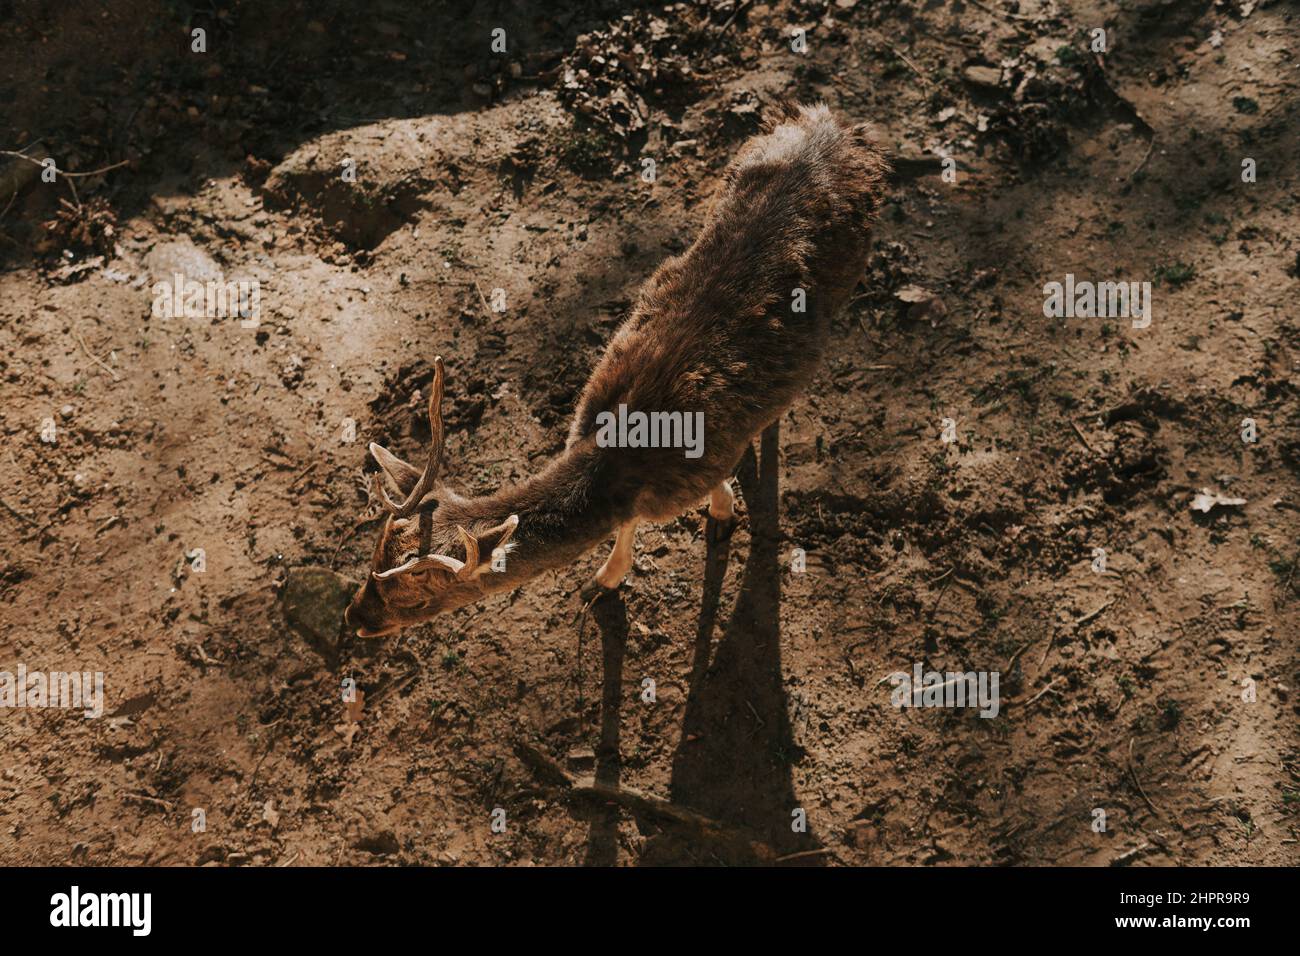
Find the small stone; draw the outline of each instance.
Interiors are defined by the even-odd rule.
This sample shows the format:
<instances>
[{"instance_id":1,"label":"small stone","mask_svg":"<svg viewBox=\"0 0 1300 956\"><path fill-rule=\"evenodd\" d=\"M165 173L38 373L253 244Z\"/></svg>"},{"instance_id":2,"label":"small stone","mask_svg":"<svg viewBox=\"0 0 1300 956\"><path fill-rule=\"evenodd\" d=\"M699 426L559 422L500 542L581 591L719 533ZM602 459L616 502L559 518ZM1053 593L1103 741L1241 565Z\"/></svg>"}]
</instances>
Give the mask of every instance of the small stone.
<instances>
[{"instance_id":1,"label":"small stone","mask_svg":"<svg viewBox=\"0 0 1300 956\"><path fill-rule=\"evenodd\" d=\"M850 842L859 849L865 849L877 843L879 838L879 831L874 822L866 820L858 820L853 822L849 834Z\"/></svg>"},{"instance_id":2,"label":"small stone","mask_svg":"<svg viewBox=\"0 0 1300 956\"><path fill-rule=\"evenodd\" d=\"M909 285L899 289L894 295L897 300L907 305L907 318L912 321L929 318L933 327L937 325L939 320L946 316L947 309L940 297L916 285Z\"/></svg>"},{"instance_id":3,"label":"small stone","mask_svg":"<svg viewBox=\"0 0 1300 956\"><path fill-rule=\"evenodd\" d=\"M966 80L974 85L989 88L999 88L1001 83L1001 72L999 68L983 66L971 66L966 68L963 75Z\"/></svg>"},{"instance_id":4,"label":"small stone","mask_svg":"<svg viewBox=\"0 0 1300 956\"><path fill-rule=\"evenodd\" d=\"M567 761L570 769L580 772L593 771L595 764L595 753L591 747L575 747L568 752Z\"/></svg>"},{"instance_id":5,"label":"small stone","mask_svg":"<svg viewBox=\"0 0 1300 956\"><path fill-rule=\"evenodd\" d=\"M291 626L329 658L337 652L338 638L343 622L342 616L356 588L349 580L325 568L307 566L292 568L288 571L282 598L284 612Z\"/></svg>"}]
</instances>

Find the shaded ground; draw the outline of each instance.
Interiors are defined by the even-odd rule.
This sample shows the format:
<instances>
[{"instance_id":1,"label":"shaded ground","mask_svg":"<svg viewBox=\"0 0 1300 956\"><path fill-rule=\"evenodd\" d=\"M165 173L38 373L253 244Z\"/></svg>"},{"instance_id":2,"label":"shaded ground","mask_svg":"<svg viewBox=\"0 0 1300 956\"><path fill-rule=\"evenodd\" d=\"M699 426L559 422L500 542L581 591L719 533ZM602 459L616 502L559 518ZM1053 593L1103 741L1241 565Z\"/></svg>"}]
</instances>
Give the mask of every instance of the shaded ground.
<instances>
[{"instance_id":1,"label":"shaded ground","mask_svg":"<svg viewBox=\"0 0 1300 956\"><path fill-rule=\"evenodd\" d=\"M392 5L305 4L269 20L250 5L9 6L0 35L0 148L41 144L64 168L108 174L28 185L0 215L0 668L103 670L107 715L95 721L61 711L0 711L0 860L22 864L747 863L743 845L702 840L663 820L565 797L518 760L521 739L594 776L689 806L803 864L1283 864L1297 861L1297 626L1300 622L1300 338L1291 311L1297 277L1296 8L1288 3L993 3L772 4L584 7L557 19L510 5L453 5L438 17ZM742 523L727 553L706 561L701 513L640 531L637 564L621 594L581 622L576 592L604 556L387 642L307 641L287 626L278 598L288 567L317 564L359 579L369 559L365 442L379 439L415 456L427 432L413 400L438 352L449 362L449 477L477 493L532 473L559 447L579 388L642 280L690 239L722 168L774 96L824 100L855 121L871 121L900 166L861 294L836 325L841 340L815 385L741 472ZM262 322L153 317L151 285L176 270L260 281ZM937 670L999 670L1002 712L893 709L887 675L920 662ZM1065 277L1154 282L1154 321L1043 318L1043 285ZM1201 514L1189 505L1203 487L1247 502ZM339 699L345 677L365 691L361 709ZM1105 26L1109 50L1095 58L1088 31ZM956 182L938 176L937 155L956 158ZM208 53L189 52L193 27L207 29ZM507 54L489 49L495 27L506 29Z\"/></svg>"}]
</instances>

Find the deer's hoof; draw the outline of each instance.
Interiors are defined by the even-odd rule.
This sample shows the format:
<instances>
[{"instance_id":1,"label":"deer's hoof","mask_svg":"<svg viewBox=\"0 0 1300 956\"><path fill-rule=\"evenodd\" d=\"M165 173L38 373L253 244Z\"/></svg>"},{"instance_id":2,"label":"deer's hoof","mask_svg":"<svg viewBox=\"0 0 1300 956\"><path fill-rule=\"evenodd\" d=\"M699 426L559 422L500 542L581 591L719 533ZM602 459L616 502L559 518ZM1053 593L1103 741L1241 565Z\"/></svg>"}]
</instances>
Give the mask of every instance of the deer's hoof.
<instances>
[{"instance_id":1,"label":"deer's hoof","mask_svg":"<svg viewBox=\"0 0 1300 956\"><path fill-rule=\"evenodd\" d=\"M738 518L734 515L726 519L717 519L711 515L707 517L705 533L707 544L711 547L720 545L730 540L738 524Z\"/></svg>"},{"instance_id":2,"label":"deer's hoof","mask_svg":"<svg viewBox=\"0 0 1300 956\"><path fill-rule=\"evenodd\" d=\"M590 605L604 598L613 594L617 591L617 587L608 587L593 578L579 592L580 601L585 605Z\"/></svg>"}]
</instances>

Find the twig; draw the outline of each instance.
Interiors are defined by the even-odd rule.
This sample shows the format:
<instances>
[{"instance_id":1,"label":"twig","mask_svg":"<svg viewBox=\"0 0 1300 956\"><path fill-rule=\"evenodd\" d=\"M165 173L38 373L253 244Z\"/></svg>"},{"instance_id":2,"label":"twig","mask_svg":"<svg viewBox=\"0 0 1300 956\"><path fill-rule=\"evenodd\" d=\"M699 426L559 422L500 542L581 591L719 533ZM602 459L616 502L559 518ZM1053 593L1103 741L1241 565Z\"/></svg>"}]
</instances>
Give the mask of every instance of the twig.
<instances>
[{"instance_id":1,"label":"twig","mask_svg":"<svg viewBox=\"0 0 1300 956\"><path fill-rule=\"evenodd\" d=\"M764 863L775 863L779 857L771 847L696 811L629 787L599 783L590 777L577 778L541 751L523 741L516 741L514 747L517 756L528 766L549 782L564 789L568 794L613 802L632 812L667 820L685 827L702 837L746 848Z\"/></svg>"},{"instance_id":2,"label":"twig","mask_svg":"<svg viewBox=\"0 0 1300 956\"><path fill-rule=\"evenodd\" d=\"M376 521L383 519L387 517L387 513L381 510L379 513L363 518L356 522L338 545L331 559L330 568L334 570L339 555L344 547L361 528Z\"/></svg>"},{"instance_id":3,"label":"twig","mask_svg":"<svg viewBox=\"0 0 1300 956\"><path fill-rule=\"evenodd\" d=\"M1155 140L1154 132L1150 135L1147 148L1142 158L1138 164L1125 178L1131 180L1143 169L1149 160L1153 152Z\"/></svg>"},{"instance_id":4,"label":"twig","mask_svg":"<svg viewBox=\"0 0 1300 956\"><path fill-rule=\"evenodd\" d=\"M302 471L298 475L288 486L288 490L293 490L297 484L317 467L317 462L313 462Z\"/></svg>"},{"instance_id":5,"label":"twig","mask_svg":"<svg viewBox=\"0 0 1300 956\"><path fill-rule=\"evenodd\" d=\"M101 174L129 164L130 160L128 159L96 170L84 172L66 172L55 167L56 175L68 178L86 178ZM0 155L26 160L38 166L44 166L44 162L19 152L8 150L0 150Z\"/></svg>"},{"instance_id":6,"label":"twig","mask_svg":"<svg viewBox=\"0 0 1300 956\"><path fill-rule=\"evenodd\" d=\"M492 312L476 278L474 278L473 283L485 311L485 317L490 321L492 318Z\"/></svg>"},{"instance_id":7,"label":"twig","mask_svg":"<svg viewBox=\"0 0 1300 956\"><path fill-rule=\"evenodd\" d=\"M951 583L947 578L951 575L956 565L949 568L947 572L932 581L927 582L927 586L932 586L940 581L945 582L927 613L926 618L927 621L932 621L937 610L947 590Z\"/></svg>"},{"instance_id":8,"label":"twig","mask_svg":"<svg viewBox=\"0 0 1300 956\"><path fill-rule=\"evenodd\" d=\"M791 862L823 856L834 856L834 849L829 847L825 847L811 850L802 851L778 857L772 863L779 864Z\"/></svg>"},{"instance_id":9,"label":"twig","mask_svg":"<svg viewBox=\"0 0 1300 956\"><path fill-rule=\"evenodd\" d=\"M1134 768L1132 755L1135 738L1131 738L1128 750L1128 768L1130 776L1136 788L1141 796L1148 806L1156 816L1168 819L1154 804L1148 796L1142 786Z\"/></svg>"},{"instance_id":10,"label":"twig","mask_svg":"<svg viewBox=\"0 0 1300 956\"><path fill-rule=\"evenodd\" d=\"M1096 453L1079 427L1072 419L1070 423L1074 432L1087 451L1091 454L1095 455Z\"/></svg>"},{"instance_id":11,"label":"twig","mask_svg":"<svg viewBox=\"0 0 1300 956\"><path fill-rule=\"evenodd\" d=\"M1056 633L1054 632L1050 635L1046 646L1038 664L1037 672L1041 674L1046 660L1054 644Z\"/></svg>"},{"instance_id":12,"label":"twig","mask_svg":"<svg viewBox=\"0 0 1300 956\"><path fill-rule=\"evenodd\" d=\"M1119 181L1130 181L1145 167L1153 152L1156 138L1156 132L1153 126L1143 117L1134 104L1117 92L1111 84L1106 74L1104 61L1100 54L1094 53L1093 59L1097 68L1096 74L1100 82L1112 100L1130 114L1136 125L1142 129L1148 138L1147 148L1137 166Z\"/></svg>"},{"instance_id":13,"label":"twig","mask_svg":"<svg viewBox=\"0 0 1300 956\"><path fill-rule=\"evenodd\" d=\"M1032 698L1025 702L1026 707L1034 703L1045 694L1052 690L1057 683L1066 679L1063 675L1055 678L1045 686Z\"/></svg>"},{"instance_id":14,"label":"twig","mask_svg":"<svg viewBox=\"0 0 1300 956\"><path fill-rule=\"evenodd\" d=\"M942 574L939 576L927 582L927 587L931 587L936 584L945 579L951 574L955 568L955 564Z\"/></svg>"},{"instance_id":15,"label":"twig","mask_svg":"<svg viewBox=\"0 0 1300 956\"><path fill-rule=\"evenodd\" d=\"M20 511L4 499L0 497L0 504L13 515L32 526L36 525L35 519Z\"/></svg>"},{"instance_id":16,"label":"twig","mask_svg":"<svg viewBox=\"0 0 1300 956\"><path fill-rule=\"evenodd\" d=\"M1295 574L1297 563L1300 563L1300 550L1297 550L1290 563L1290 568L1282 589L1282 602L1286 603L1289 599L1291 591L1291 584Z\"/></svg>"},{"instance_id":17,"label":"twig","mask_svg":"<svg viewBox=\"0 0 1300 956\"><path fill-rule=\"evenodd\" d=\"M1142 844L1121 854L1110 861L1109 865L1113 867L1119 867L1126 866L1130 863L1138 856L1150 849L1152 845L1147 842L1143 842Z\"/></svg>"},{"instance_id":18,"label":"twig","mask_svg":"<svg viewBox=\"0 0 1300 956\"><path fill-rule=\"evenodd\" d=\"M866 30L868 36L876 42L887 49L914 72L920 80L923 86L929 89L933 84L919 66L886 39L874 30Z\"/></svg>"},{"instance_id":19,"label":"twig","mask_svg":"<svg viewBox=\"0 0 1300 956\"><path fill-rule=\"evenodd\" d=\"M744 0L744 2L737 6L731 15L717 30L716 34L715 45L720 40L722 36L731 26L739 16L753 4L754 0Z\"/></svg>"},{"instance_id":20,"label":"twig","mask_svg":"<svg viewBox=\"0 0 1300 956\"><path fill-rule=\"evenodd\" d=\"M1000 16L1017 21L1036 22L1039 18L996 9L988 6L978 0L967 0L974 6L996 16Z\"/></svg>"},{"instance_id":21,"label":"twig","mask_svg":"<svg viewBox=\"0 0 1300 956\"><path fill-rule=\"evenodd\" d=\"M1012 655L1003 669L1006 672L1010 672L1016 661L1023 652L1025 650L1035 642L1035 640L1029 640L1017 650Z\"/></svg>"},{"instance_id":22,"label":"twig","mask_svg":"<svg viewBox=\"0 0 1300 956\"><path fill-rule=\"evenodd\" d=\"M89 358L103 369L109 372L114 381L118 381L120 378L117 372L93 354L90 350L79 332L74 329L74 334L81 346L83 350Z\"/></svg>"},{"instance_id":23,"label":"twig","mask_svg":"<svg viewBox=\"0 0 1300 956\"><path fill-rule=\"evenodd\" d=\"M1102 614L1102 613L1117 602L1113 599L1093 611L1074 621L1071 626L1076 629L1089 623Z\"/></svg>"},{"instance_id":24,"label":"twig","mask_svg":"<svg viewBox=\"0 0 1300 956\"><path fill-rule=\"evenodd\" d=\"M123 791L122 796L162 807L170 812L174 810L174 805L170 802L143 794L140 794L128 791Z\"/></svg>"},{"instance_id":25,"label":"twig","mask_svg":"<svg viewBox=\"0 0 1300 956\"><path fill-rule=\"evenodd\" d=\"M366 699L367 706L373 707L394 693L399 693L412 683L420 673L420 669L411 669L396 679L390 682Z\"/></svg>"},{"instance_id":26,"label":"twig","mask_svg":"<svg viewBox=\"0 0 1300 956\"><path fill-rule=\"evenodd\" d=\"M16 188L10 197L3 211L0 211L0 220L3 220L9 211L15 201L19 191Z\"/></svg>"}]
</instances>

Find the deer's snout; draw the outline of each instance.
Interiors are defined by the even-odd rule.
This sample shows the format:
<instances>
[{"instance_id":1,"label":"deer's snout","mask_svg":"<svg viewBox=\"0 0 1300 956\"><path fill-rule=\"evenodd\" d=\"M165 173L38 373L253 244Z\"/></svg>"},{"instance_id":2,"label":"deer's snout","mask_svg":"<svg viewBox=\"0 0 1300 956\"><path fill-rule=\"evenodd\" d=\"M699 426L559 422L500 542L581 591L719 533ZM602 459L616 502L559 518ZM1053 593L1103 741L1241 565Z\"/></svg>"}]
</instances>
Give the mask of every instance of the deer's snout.
<instances>
[{"instance_id":1,"label":"deer's snout","mask_svg":"<svg viewBox=\"0 0 1300 956\"><path fill-rule=\"evenodd\" d=\"M356 629L357 635L364 638L379 637L394 631L398 628L388 624L382 616L382 605L368 592L369 584L356 594L344 612L344 620L347 625Z\"/></svg>"}]
</instances>

